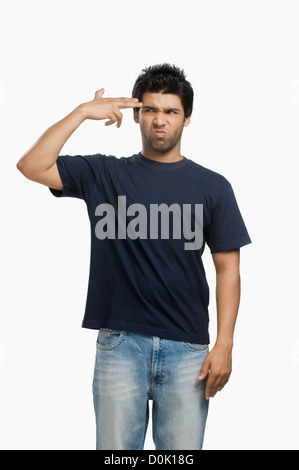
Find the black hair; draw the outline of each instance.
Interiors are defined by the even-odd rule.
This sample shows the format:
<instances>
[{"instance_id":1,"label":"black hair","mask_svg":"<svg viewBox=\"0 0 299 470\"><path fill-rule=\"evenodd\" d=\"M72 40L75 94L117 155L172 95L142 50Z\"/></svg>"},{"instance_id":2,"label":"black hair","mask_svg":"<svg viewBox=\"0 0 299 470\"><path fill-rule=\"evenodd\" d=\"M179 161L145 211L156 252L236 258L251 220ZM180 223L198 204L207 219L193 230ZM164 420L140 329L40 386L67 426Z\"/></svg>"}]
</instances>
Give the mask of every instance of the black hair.
<instances>
[{"instance_id":1,"label":"black hair","mask_svg":"<svg viewBox=\"0 0 299 470\"><path fill-rule=\"evenodd\" d=\"M151 66L142 70L142 72L138 77L135 83L132 93L132 98L137 98L142 102L142 97L145 92L168 94L175 94L179 96L182 102L183 108L184 108L185 118L189 117L192 113L194 93L190 82L186 80L186 76L185 72L174 65L163 63L165 64Z\"/></svg>"}]
</instances>

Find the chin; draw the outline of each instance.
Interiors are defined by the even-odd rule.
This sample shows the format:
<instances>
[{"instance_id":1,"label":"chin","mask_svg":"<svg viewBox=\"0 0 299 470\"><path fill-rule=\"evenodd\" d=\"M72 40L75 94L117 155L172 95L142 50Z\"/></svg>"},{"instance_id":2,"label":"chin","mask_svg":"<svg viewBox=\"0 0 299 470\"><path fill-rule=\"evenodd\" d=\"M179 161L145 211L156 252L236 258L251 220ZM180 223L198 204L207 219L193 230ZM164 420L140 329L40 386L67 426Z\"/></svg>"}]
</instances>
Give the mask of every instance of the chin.
<instances>
[{"instance_id":1,"label":"chin","mask_svg":"<svg viewBox=\"0 0 299 470\"><path fill-rule=\"evenodd\" d=\"M157 153L164 154L168 153L168 152L173 149L169 148L162 148L152 147L152 151L153 150Z\"/></svg>"},{"instance_id":2,"label":"chin","mask_svg":"<svg viewBox=\"0 0 299 470\"><path fill-rule=\"evenodd\" d=\"M163 144L159 145L151 143L150 142L149 148L154 151L158 153L165 154L171 151L175 146L176 145Z\"/></svg>"}]
</instances>

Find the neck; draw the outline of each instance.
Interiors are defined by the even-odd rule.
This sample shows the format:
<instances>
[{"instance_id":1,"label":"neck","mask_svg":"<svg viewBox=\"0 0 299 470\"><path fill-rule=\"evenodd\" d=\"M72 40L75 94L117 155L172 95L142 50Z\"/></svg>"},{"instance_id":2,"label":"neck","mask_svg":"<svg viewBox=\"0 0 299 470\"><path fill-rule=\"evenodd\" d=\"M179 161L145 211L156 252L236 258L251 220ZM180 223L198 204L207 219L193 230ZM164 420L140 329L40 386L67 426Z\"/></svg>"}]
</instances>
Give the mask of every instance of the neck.
<instances>
[{"instance_id":1,"label":"neck","mask_svg":"<svg viewBox=\"0 0 299 470\"><path fill-rule=\"evenodd\" d=\"M182 160L183 158L180 151L180 147L171 149L171 150L165 153L156 151L144 145L143 146L142 153L145 157L156 161L168 163L176 162Z\"/></svg>"}]
</instances>

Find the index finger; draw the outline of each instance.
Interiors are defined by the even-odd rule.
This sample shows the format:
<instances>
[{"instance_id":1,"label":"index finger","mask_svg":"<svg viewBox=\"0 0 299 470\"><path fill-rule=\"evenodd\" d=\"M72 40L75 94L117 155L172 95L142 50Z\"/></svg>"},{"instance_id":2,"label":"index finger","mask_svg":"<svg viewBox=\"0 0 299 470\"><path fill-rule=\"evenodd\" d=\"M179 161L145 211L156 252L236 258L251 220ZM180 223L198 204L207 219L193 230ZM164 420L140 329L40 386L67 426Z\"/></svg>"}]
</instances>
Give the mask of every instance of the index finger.
<instances>
[{"instance_id":1,"label":"index finger","mask_svg":"<svg viewBox=\"0 0 299 470\"><path fill-rule=\"evenodd\" d=\"M217 380L217 376L215 376L210 373L208 379L206 387L206 398L207 400L210 398L214 397L217 392L216 385Z\"/></svg>"},{"instance_id":2,"label":"index finger","mask_svg":"<svg viewBox=\"0 0 299 470\"><path fill-rule=\"evenodd\" d=\"M138 98L117 98L117 105L118 105L120 109L140 107L142 107L143 103L138 100Z\"/></svg>"}]
</instances>

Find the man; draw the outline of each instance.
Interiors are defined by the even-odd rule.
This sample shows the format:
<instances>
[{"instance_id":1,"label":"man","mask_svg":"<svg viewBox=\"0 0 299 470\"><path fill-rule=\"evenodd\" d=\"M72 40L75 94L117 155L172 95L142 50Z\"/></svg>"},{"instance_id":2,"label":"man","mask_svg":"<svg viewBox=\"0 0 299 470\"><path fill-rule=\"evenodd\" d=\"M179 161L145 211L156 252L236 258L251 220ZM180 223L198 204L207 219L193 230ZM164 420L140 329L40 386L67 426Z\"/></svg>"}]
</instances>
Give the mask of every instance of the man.
<instances>
[{"instance_id":1,"label":"man","mask_svg":"<svg viewBox=\"0 0 299 470\"><path fill-rule=\"evenodd\" d=\"M181 155L181 141L183 129L190 124L193 105L193 90L183 71L174 66L164 64L146 68L136 80L132 98L104 98L104 89L97 91L91 102L81 104L62 120L48 129L39 140L18 162L17 167L26 177L49 187L53 195L81 198L86 202L91 226L91 255L89 283L83 327L99 329L93 387L97 429L97 449L143 449L148 420L148 401L153 400L153 438L157 450L202 449L209 400L226 385L231 372L233 337L240 296L239 248L251 242L238 207L231 185L225 178ZM87 156L59 156L61 149L71 135L85 119L107 120L106 125L122 125L122 110L133 107L134 121L140 125L143 151L130 157L119 158L99 154ZM208 313L209 292L202 260L205 243L209 246L215 266L217 281L217 342L209 353Z\"/></svg>"}]
</instances>

